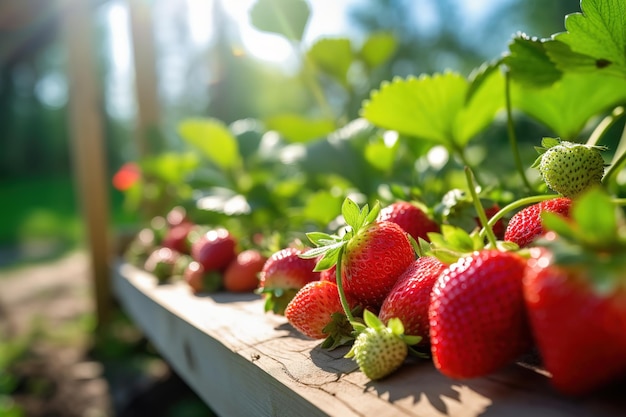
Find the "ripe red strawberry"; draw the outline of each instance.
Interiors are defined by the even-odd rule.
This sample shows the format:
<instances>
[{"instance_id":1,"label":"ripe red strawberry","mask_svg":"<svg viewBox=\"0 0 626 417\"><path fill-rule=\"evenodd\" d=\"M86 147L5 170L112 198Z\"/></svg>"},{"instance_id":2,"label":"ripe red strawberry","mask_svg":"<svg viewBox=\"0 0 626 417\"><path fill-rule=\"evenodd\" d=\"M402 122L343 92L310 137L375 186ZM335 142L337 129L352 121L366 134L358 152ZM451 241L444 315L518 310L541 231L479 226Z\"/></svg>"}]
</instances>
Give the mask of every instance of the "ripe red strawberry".
<instances>
[{"instance_id":1,"label":"ripe red strawberry","mask_svg":"<svg viewBox=\"0 0 626 417\"><path fill-rule=\"evenodd\" d=\"M544 233L541 218L541 212L553 212L568 217L572 200L564 197L559 197L552 199L543 201L527 207L518 212L510 219L504 236L504 240L516 243L520 247L527 247L538 237Z\"/></svg>"},{"instance_id":2,"label":"ripe red strawberry","mask_svg":"<svg viewBox=\"0 0 626 417\"><path fill-rule=\"evenodd\" d=\"M351 334L353 330L343 311L336 283L328 281L313 281L301 288L287 306L285 310L285 316L291 325L301 333L310 338L317 339L327 339L322 347L333 348L346 343L354 339ZM348 300L349 304L353 305L354 301Z\"/></svg>"},{"instance_id":3,"label":"ripe red strawberry","mask_svg":"<svg viewBox=\"0 0 626 417\"><path fill-rule=\"evenodd\" d=\"M379 318L386 325L390 319L396 317L403 323L406 334L422 336L420 344L425 345L429 343L429 322L428 313L430 302L430 296L432 288L439 276L447 266L438 259L432 256L422 256L413 262L400 277L384 301L379 312Z\"/></svg>"},{"instance_id":4,"label":"ripe red strawberry","mask_svg":"<svg viewBox=\"0 0 626 417\"><path fill-rule=\"evenodd\" d=\"M517 253L483 249L460 259L442 272L432 290L429 311L431 352L435 366L445 375L454 378L469 378L487 375L512 361L530 346L530 337L522 293L522 278L526 261Z\"/></svg>"},{"instance_id":5,"label":"ripe red strawberry","mask_svg":"<svg viewBox=\"0 0 626 417\"><path fill-rule=\"evenodd\" d=\"M528 267L524 280L524 292L533 333L546 369L551 375L551 382L558 390L571 395L585 394L619 377L626 376L626 286L623 284L608 293L602 293L598 288L594 288L593 278L589 269L579 264L570 265L556 265L551 252L543 248L532 248ZM626 273L623 269L619 274L623 283Z\"/></svg>"},{"instance_id":6,"label":"ripe red strawberry","mask_svg":"<svg viewBox=\"0 0 626 417\"><path fill-rule=\"evenodd\" d=\"M165 233L162 242L162 246L172 249L184 254L190 254L190 246L188 236L190 232L195 226L189 222L182 222L180 223L169 227Z\"/></svg>"},{"instance_id":7,"label":"ripe red strawberry","mask_svg":"<svg viewBox=\"0 0 626 417\"><path fill-rule=\"evenodd\" d=\"M277 314L283 314L288 303L303 286L310 282L319 280L320 274L314 270L316 263L316 259L304 259L299 256L305 252L305 250L293 247L289 247L280 250L271 255L264 265L260 274L260 280L258 290L259 293L263 294L266 300L265 307L265 311L272 311Z\"/></svg>"},{"instance_id":8,"label":"ripe red strawberry","mask_svg":"<svg viewBox=\"0 0 626 417\"><path fill-rule=\"evenodd\" d=\"M206 271L202 265L195 261L191 261L186 267L183 273L183 277L185 281L191 289L194 294L205 293L210 293L219 291L223 285L222 274L218 271Z\"/></svg>"},{"instance_id":9,"label":"ripe red strawberry","mask_svg":"<svg viewBox=\"0 0 626 417\"><path fill-rule=\"evenodd\" d=\"M404 201L397 201L381 209L377 219L379 221L390 221L399 225L416 240L420 238L428 241L427 233L434 232L439 232L440 228L439 224L430 217L423 209L412 203Z\"/></svg>"},{"instance_id":10,"label":"ripe red strawberry","mask_svg":"<svg viewBox=\"0 0 626 417\"><path fill-rule=\"evenodd\" d=\"M356 300L367 309L378 311L383 301L402 273L415 259L415 252L405 232L398 224L387 221L382 221L369 224L358 230L354 236L347 242L341 264L344 292Z\"/></svg>"},{"instance_id":11,"label":"ripe red strawberry","mask_svg":"<svg viewBox=\"0 0 626 417\"><path fill-rule=\"evenodd\" d=\"M261 252L255 249L248 249L238 254L236 258L229 264L223 275L223 283L226 291L235 292L252 292L259 286L259 275L267 259Z\"/></svg>"},{"instance_id":12,"label":"ripe red strawberry","mask_svg":"<svg viewBox=\"0 0 626 417\"><path fill-rule=\"evenodd\" d=\"M196 239L192 245L191 250L191 254L192 258L203 266L205 272L212 271L218 271L223 272L230 263L237 255L236 248L237 243L235 237L227 230L223 228L215 228L206 232Z\"/></svg>"},{"instance_id":13,"label":"ripe red strawberry","mask_svg":"<svg viewBox=\"0 0 626 417\"><path fill-rule=\"evenodd\" d=\"M621 209L617 209L611 198L599 189L593 189L578 196L572 205L570 219L566 220L556 215L549 214L545 216L544 223L549 232L530 251L530 257L523 282L524 294L532 331L546 370L552 375L550 380L554 387L565 394L582 395L601 388L611 382L626 377L626 256L626 223Z\"/></svg>"}]
</instances>

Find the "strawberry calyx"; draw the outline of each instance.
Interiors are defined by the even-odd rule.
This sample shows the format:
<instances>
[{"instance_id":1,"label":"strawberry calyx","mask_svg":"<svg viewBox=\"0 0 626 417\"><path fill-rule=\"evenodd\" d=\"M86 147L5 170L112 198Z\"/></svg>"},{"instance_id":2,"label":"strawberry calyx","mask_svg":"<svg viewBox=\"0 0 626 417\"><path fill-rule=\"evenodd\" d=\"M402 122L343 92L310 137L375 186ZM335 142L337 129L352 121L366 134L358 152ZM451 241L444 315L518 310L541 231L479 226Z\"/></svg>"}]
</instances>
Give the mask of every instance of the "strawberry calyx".
<instances>
[{"instance_id":1,"label":"strawberry calyx","mask_svg":"<svg viewBox=\"0 0 626 417\"><path fill-rule=\"evenodd\" d=\"M336 312L331 315L331 320L322 330L323 333L328 335L321 345L321 347L328 350L332 350L340 346L346 345L355 340L354 329L352 324L344 313ZM356 306L352 313L354 315L360 314L360 306Z\"/></svg>"},{"instance_id":2,"label":"strawberry calyx","mask_svg":"<svg viewBox=\"0 0 626 417\"><path fill-rule=\"evenodd\" d=\"M544 137L542 139L541 146L534 146L539 155L536 159L531 166L531 168L537 168L540 164L543 156L548 150L557 146L572 147L577 146L581 146L590 149L595 149L599 151L605 151L608 149L606 146L585 144L565 141L560 138Z\"/></svg>"},{"instance_id":3,"label":"strawberry calyx","mask_svg":"<svg viewBox=\"0 0 626 417\"><path fill-rule=\"evenodd\" d=\"M254 292L265 296L264 311L267 312L271 311L276 314L282 315L290 301L292 300L299 290L299 288L262 287L264 288L259 288Z\"/></svg>"}]
</instances>

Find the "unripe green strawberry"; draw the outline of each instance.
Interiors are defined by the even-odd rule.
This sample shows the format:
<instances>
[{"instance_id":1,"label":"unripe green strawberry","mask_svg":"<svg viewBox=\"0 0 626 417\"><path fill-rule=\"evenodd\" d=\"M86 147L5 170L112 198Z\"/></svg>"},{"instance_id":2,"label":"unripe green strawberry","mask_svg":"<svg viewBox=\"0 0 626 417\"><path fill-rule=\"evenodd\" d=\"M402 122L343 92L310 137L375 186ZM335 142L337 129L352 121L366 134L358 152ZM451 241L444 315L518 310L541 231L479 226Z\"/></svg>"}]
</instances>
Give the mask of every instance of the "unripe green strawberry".
<instances>
[{"instance_id":1,"label":"unripe green strawberry","mask_svg":"<svg viewBox=\"0 0 626 417\"><path fill-rule=\"evenodd\" d=\"M400 320L396 318L391 318L387 327L371 312L364 310L364 321L368 325L361 330L346 357L353 357L360 369L368 378L375 380L383 378L396 370L402 365L408 354L408 345L418 343L422 338L418 336L404 336L404 328Z\"/></svg>"},{"instance_id":2,"label":"unripe green strawberry","mask_svg":"<svg viewBox=\"0 0 626 417\"><path fill-rule=\"evenodd\" d=\"M550 189L566 197L574 197L593 186L600 184L604 173L605 163L600 151L605 149L603 147L581 144L545 137L542 141L542 147L536 147L540 155L532 166L538 168L544 181Z\"/></svg>"},{"instance_id":3,"label":"unripe green strawberry","mask_svg":"<svg viewBox=\"0 0 626 417\"><path fill-rule=\"evenodd\" d=\"M159 247L152 252L146 260L143 268L148 272L152 273L158 280L161 284L167 281L173 276L175 266L181 255L178 251L163 247Z\"/></svg>"}]
</instances>

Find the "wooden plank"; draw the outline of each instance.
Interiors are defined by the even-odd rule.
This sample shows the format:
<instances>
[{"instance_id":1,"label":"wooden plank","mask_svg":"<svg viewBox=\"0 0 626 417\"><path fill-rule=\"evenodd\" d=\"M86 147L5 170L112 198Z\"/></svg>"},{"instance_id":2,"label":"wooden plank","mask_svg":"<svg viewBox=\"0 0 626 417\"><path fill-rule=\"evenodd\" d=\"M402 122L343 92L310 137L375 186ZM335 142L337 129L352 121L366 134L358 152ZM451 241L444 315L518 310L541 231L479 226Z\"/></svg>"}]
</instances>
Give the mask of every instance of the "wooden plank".
<instances>
[{"instance_id":1,"label":"wooden plank","mask_svg":"<svg viewBox=\"0 0 626 417\"><path fill-rule=\"evenodd\" d=\"M88 249L90 253L91 271L95 297L96 312L99 325L107 321L112 300L110 285L110 268L111 256L109 230L109 203L106 171L103 120L103 104L95 62L92 19L91 3L80 0L58 0L62 9L64 36L68 57L70 131L75 177L86 229Z\"/></svg>"},{"instance_id":2,"label":"wooden plank","mask_svg":"<svg viewBox=\"0 0 626 417\"><path fill-rule=\"evenodd\" d=\"M384 380L372 382L357 370L353 361L344 357L347 347L329 351L319 348L320 342L302 337L282 317L263 313L263 302L257 295L220 293L208 296L194 296L183 282L159 285L152 275L120 261L116 264L113 279L114 291L124 308L176 370L220 416L397 416L430 417L522 416L537 415L552 417L616 417L625 415L626 400L621 393L625 386L617 386L599 396L574 399L559 395L549 386L547 377L537 370L515 364L489 377L463 381L452 380L441 375L429 361L410 359L401 370Z\"/></svg>"}]
</instances>

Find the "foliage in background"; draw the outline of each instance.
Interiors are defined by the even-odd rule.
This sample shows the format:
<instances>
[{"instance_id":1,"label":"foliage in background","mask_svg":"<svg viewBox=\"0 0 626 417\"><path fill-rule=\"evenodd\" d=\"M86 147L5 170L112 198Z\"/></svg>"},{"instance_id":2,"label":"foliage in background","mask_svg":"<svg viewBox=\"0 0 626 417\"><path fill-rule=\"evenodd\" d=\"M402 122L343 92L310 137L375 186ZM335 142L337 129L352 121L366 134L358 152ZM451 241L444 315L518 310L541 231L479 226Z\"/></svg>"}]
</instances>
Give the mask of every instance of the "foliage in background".
<instances>
[{"instance_id":1,"label":"foliage in background","mask_svg":"<svg viewBox=\"0 0 626 417\"><path fill-rule=\"evenodd\" d=\"M282 113L263 119L247 119L228 124L214 118L195 118L182 121L177 132L187 146L183 152L166 154L141 162L146 177L131 189L136 207L151 206L146 197L158 195L158 207L149 215L162 214L175 205L183 204L197 221L232 226L241 234L278 234L289 241L294 230L303 232L328 228L344 199L349 196L359 202L388 201L398 198L423 200L431 209L441 202L448 190L467 188L460 166L474 167L484 192L501 204L542 190L536 175L528 169L535 157L532 145L540 142L540 137L525 139L526 149L520 150L516 133L518 120L532 120L549 134L573 141L584 141L589 134L585 129L596 129L592 140L609 140L610 132L599 120L606 116L619 120L619 110L626 101L626 78L623 71L624 39L611 37L626 26L621 19L623 4L616 0L587 0L583 3L591 12L567 15L566 32L542 39L516 34L502 56L475 69L468 76L452 70L383 81L379 87L364 84L373 69L392 59L398 41L388 33L374 33L357 49L349 38L323 38L306 49L300 44L307 22L307 3L303 0L289 0L290 9L277 0L260 0L251 9L252 21L260 29L284 36L301 52L301 76L317 103L302 114ZM361 103L357 117L351 114L349 104L358 98L357 87L366 89L370 96ZM339 87L346 98L342 106L332 105L330 99ZM591 40L618 44L601 50L585 47ZM621 153L612 151L619 170Z\"/></svg>"}]
</instances>

